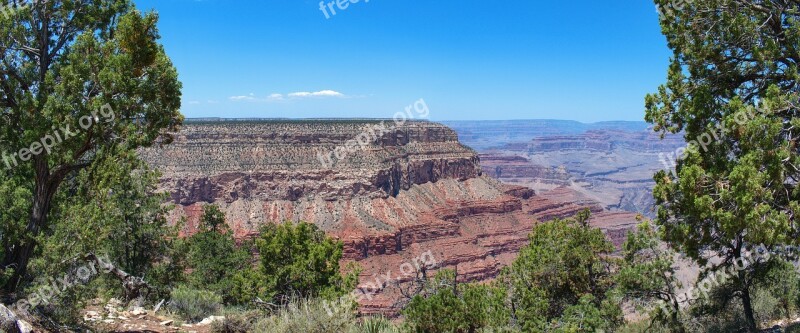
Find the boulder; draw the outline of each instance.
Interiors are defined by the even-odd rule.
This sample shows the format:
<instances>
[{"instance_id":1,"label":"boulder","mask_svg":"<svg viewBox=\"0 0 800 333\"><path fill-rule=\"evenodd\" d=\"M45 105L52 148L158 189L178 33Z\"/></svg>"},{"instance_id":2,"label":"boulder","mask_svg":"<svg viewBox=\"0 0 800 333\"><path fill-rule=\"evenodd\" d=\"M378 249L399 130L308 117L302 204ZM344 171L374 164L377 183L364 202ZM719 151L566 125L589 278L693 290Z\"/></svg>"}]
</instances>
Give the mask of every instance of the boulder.
<instances>
[{"instance_id":1,"label":"boulder","mask_svg":"<svg viewBox=\"0 0 800 333\"><path fill-rule=\"evenodd\" d=\"M23 320L18 318L13 312L4 305L0 304L0 331L7 333L31 333L33 329L32 325Z\"/></svg>"}]
</instances>

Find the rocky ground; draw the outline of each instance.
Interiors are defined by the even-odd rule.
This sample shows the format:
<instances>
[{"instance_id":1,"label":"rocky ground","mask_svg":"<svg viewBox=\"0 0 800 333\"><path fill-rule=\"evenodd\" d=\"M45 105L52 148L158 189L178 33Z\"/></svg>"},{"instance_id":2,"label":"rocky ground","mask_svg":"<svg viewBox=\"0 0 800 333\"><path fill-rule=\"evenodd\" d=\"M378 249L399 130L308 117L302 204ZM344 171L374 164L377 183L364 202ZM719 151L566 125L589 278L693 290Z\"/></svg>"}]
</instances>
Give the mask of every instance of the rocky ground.
<instances>
[{"instance_id":1,"label":"rocky ground","mask_svg":"<svg viewBox=\"0 0 800 333\"><path fill-rule=\"evenodd\" d=\"M132 306L124 307L122 302L116 299L112 299L107 302L96 300L89 306L82 311L84 324L93 332L146 333L212 333L212 325L216 322L224 320L224 316L210 316L195 324L188 324L176 319L158 306L152 309L146 309L142 307ZM0 332L21 333L33 333L52 332L44 327L50 327L36 320L38 319L28 316L23 319L0 304Z\"/></svg>"},{"instance_id":2,"label":"rocky ground","mask_svg":"<svg viewBox=\"0 0 800 333\"><path fill-rule=\"evenodd\" d=\"M225 318L221 316L213 316L206 318L200 322L195 324L187 324L175 319L158 308L150 309L133 306L126 309L119 300L113 299L101 306L96 304L87 308L83 311L83 318L85 323L102 331L115 332L158 332L171 333L175 332L196 333L207 333L211 332L211 326L215 321L219 321Z\"/></svg>"}]
</instances>

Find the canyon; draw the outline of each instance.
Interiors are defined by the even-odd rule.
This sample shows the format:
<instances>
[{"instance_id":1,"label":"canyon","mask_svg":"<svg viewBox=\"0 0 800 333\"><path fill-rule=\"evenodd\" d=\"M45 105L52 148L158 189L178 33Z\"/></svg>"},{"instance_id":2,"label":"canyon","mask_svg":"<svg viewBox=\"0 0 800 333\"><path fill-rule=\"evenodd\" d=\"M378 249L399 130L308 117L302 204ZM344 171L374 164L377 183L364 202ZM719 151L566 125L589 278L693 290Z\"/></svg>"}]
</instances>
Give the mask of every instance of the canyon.
<instances>
[{"instance_id":1,"label":"canyon","mask_svg":"<svg viewBox=\"0 0 800 333\"><path fill-rule=\"evenodd\" d=\"M591 225L603 230L617 247L624 241L626 233L636 226L638 214L618 209L613 210L589 193L570 187L571 177L549 167L531 164L526 157L492 153L481 155L461 142L456 131L442 124L423 121L409 121L402 124L378 120L206 120L187 122L171 144L142 150L140 154L152 167L162 172L161 189L169 194L174 207L168 218L174 223L185 218L182 235L194 233L204 205L216 204L223 210L236 237L242 239L256 236L263 224L286 221L309 221L344 243L343 265L355 261L362 269L359 288L375 294L360 300L361 313L395 315L400 294L397 285L413 280L414 276L399 274L403 265L426 253L436 264L435 270L445 268L456 269L461 281L486 281L495 277L527 242L527 235L535 224L558 218L568 218L586 209L592 211ZM371 133L369 142L362 146L348 146L346 155L327 166L317 157L339 149L363 133ZM548 180L548 187L535 189L522 180L535 176ZM386 126L386 131L369 132L376 126ZM392 276L392 281L380 280L380 276Z\"/></svg>"},{"instance_id":2,"label":"canyon","mask_svg":"<svg viewBox=\"0 0 800 333\"><path fill-rule=\"evenodd\" d=\"M655 184L652 176L660 170L674 168L671 154L681 147L685 147L683 136L679 134L665 136L662 140L645 122L603 122L588 124L573 121L555 120L517 120L513 121L461 121L443 122L458 133L462 143L476 149L479 153L484 173L505 183L528 187L541 192L561 187L567 187L597 201L606 210L635 212L651 218L655 217L652 190Z\"/></svg>"}]
</instances>

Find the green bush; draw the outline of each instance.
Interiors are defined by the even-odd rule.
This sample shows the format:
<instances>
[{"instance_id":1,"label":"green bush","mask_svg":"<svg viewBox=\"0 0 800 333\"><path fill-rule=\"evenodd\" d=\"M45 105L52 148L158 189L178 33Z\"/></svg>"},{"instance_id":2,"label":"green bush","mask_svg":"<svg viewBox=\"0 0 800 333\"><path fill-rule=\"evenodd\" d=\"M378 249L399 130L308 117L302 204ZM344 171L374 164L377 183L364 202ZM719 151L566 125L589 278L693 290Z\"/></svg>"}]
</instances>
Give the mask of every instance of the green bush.
<instances>
[{"instance_id":1,"label":"green bush","mask_svg":"<svg viewBox=\"0 0 800 333\"><path fill-rule=\"evenodd\" d=\"M673 333L662 323L657 321L653 322L648 319L641 320L627 323L616 331L618 333Z\"/></svg>"},{"instance_id":2,"label":"green bush","mask_svg":"<svg viewBox=\"0 0 800 333\"><path fill-rule=\"evenodd\" d=\"M193 269L188 278L189 285L195 288L209 290L221 295L226 303L236 303L232 295L234 274L251 269L250 261L252 257L248 245L237 246L233 233L226 223L224 214L217 205L204 206L204 210L197 233L186 239L185 244L188 265Z\"/></svg>"},{"instance_id":3,"label":"green bush","mask_svg":"<svg viewBox=\"0 0 800 333\"><path fill-rule=\"evenodd\" d=\"M791 324L786 328L785 333L800 333L800 324Z\"/></svg>"},{"instance_id":4,"label":"green bush","mask_svg":"<svg viewBox=\"0 0 800 333\"><path fill-rule=\"evenodd\" d=\"M607 239L601 230L592 227L588 222L591 212L587 210L568 220L557 219L551 222L536 225L528 236L529 244L521 249L519 255L510 266L504 269L500 279L508 287L514 317L523 331L547 331L549 327L566 329L578 326L582 328L578 332L594 332L598 330L613 331L622 323L623 315L611 291L614 285L614 278L612 274L618 266L618 260L613 257L614 247Z\"/></svg>"},{"instance_id":5,"label":"green bush","mask_svg":"<svg viewBox=\"0 0 800 333\"><path fill-rule=\"evenodd\" d=\"M184 319L193 322L197 322L220 311L222 301L222 297L212 292L201 290L192 289L184 286L181 286L173 290L170 295L170 301L169 305L172 310Z\"/></svg>"},{"instance_id":6,"label":"green bush","mask_svg":"<svg viewBox=\"0 0 800 333\"><path fill-rule=\"evenodd\" d=\"M783 309L781 308L779 298L772 294L769 290L761 289L757 289L753 294L753 301L752 301L756 319L758 323L766 323L775 319L786 318L783 315Z\"/></svg>"},{"instance_id":7,"label":"green bush","mask_svg":"<svg viewBox=\"0 0 800 333\"><path fill-rule=\"evenodd\" d=\"M327 236L313 224L302 222L296 224L288 222L280 224L266 224L255 242L261 259L258 267L238 271L232 276L229 291L235 304L251 304L255 299L259 299L283 305L291 298L312 298L317 297L333 299L341 296L355 287L358 274L357 268L351 266L346 269L349 273L342 275L339 262L342 258L343 248L342 242Z\"/></svg>"},{"instance_id":8,"label":"green bush","mask_svg":"<svg viewBox=\"0 0 800 333\"><path fill-rule=\"evenodd\" d=\"M427 285L431 290L415 296L403 311L407 322L414 332L426 333L431 332L473 332L498 328L507 326L511 319L511 314L505 303L507 292L504 288L492 285L470 284L456 284L456 277L455 272L450 270L442 270ZM455 288L450 287L455 284Z\"/></svg>"}]
</instances>

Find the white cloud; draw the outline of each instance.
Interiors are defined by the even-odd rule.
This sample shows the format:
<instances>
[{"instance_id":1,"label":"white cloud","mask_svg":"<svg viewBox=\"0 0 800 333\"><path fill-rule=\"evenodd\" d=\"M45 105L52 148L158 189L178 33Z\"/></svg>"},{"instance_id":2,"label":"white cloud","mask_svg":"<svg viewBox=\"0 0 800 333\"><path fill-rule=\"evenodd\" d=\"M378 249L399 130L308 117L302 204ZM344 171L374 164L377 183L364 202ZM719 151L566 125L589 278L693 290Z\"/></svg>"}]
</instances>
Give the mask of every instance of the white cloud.
<instances>
[{"instance_id":1,"label":"white cloud","mask_svg":"<svg viewBox=\"0 0 800 333\"><path fill-rule=\"evenodd\" d=\"M331 90L321 90L323 91L311 92L297 92L288 94L289 97L296 98L322 97L345 97L345 95L339 92Z\"/></svg>"},{"instance_id":2,"label":"white cloud","mask_svg":"<svg viewBox=\"0 0 800 333\"><path fill-rule=\"evenodd\" d=\"M248 95L233 96L229 98L229 99L233 101L253 101L257 100L252 92Z\"/></svg>"},{"instance_id":3,"label":"white cloud","mask_svg":"<svg viewBox=\"0 0 800 333\"><path fill-rule=\"evenodd\" d=\"M310 92L295 92L284 95L285 94L275 93L271 94L264 98L258 98L252 93L248 95L234 96L228 98L232 101L239 102L243 101L252 102L265 102L283 101L287 99L321 98L345 98L349 96L333 90L320 90L322 91Z\"/></svg>"},{"instance_id":4,"label":"white cloud","mask_svg":"<svg viewBox=\"0 0 800 333\"><path fill-rule=\"evenodd\" d=\"M276 100L283 100L284 98L282 94L279 94L275 93L270 95L266 98L269 100L275 101Z\"/></svg>"}]
</instances>

